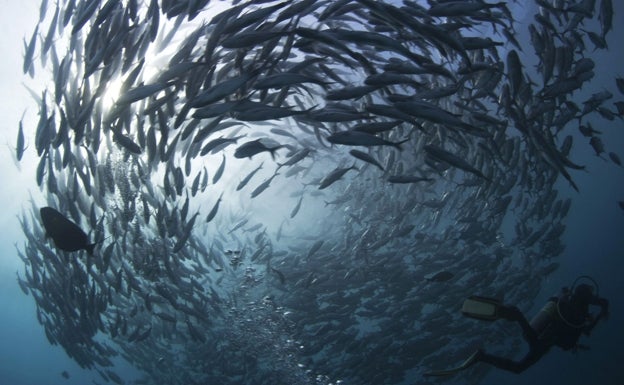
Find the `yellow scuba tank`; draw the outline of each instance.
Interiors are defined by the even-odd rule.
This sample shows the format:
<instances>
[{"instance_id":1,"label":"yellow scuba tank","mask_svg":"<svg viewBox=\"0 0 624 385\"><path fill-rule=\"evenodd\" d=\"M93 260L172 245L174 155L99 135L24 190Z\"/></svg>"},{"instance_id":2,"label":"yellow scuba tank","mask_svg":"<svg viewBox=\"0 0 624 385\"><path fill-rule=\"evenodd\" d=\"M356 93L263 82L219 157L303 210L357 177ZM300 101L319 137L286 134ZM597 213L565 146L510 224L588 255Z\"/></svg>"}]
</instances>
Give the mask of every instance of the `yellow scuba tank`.
<instances>
[{"instance_id":1,"label":"yellow scuba tank","mask_svg":"<svg viewBox=\"0 0 624 385\"><path fill-rule=\"evenodd\" d=\"M549 327L558 317L557 305L553 300L549 300L535 316L531 319L530 324L532 328L537 334L538 338L542 338L546 333L549 329Z\"/></svg>"}]
</instances>

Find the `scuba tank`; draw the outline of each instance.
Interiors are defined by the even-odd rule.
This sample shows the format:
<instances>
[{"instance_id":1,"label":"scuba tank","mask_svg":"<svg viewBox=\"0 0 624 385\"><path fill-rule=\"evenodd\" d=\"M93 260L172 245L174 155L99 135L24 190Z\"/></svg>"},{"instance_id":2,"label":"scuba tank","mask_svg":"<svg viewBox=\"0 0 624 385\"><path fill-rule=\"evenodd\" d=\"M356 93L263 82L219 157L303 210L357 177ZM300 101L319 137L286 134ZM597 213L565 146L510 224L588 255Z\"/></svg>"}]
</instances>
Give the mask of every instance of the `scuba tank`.
<instances>
[{"instance_id":1,"label":"scuba tank","mask_svg":"<svg viewBox=\"0 0 624 385\"><path fill-rule=\"evenodd\" d=\"M557 310L557 303L551 300L549 300L535 316L531 320L529 323L539 338L542 338L544 334L548 331L550 325L560 317Z\"/></svg>"}]
</instances>

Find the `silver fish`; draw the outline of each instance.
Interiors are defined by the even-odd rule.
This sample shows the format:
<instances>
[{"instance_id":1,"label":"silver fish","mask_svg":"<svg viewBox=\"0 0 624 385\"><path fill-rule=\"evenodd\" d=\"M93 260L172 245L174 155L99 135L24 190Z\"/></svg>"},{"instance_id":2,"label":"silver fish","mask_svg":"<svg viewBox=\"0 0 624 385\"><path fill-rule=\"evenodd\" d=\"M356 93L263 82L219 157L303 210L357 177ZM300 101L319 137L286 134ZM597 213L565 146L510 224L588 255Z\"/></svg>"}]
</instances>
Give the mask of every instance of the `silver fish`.
<instances>
[{"instance_id":1,"label":"silver fish","mask_svg":"<svg viewBox=\"0 0 624 385\"><path fill-rule=\"evenodd\" d=\"M357 168L353 165L354 166L343 168L337 168L332 171L321 180L319 185L319 189L324 189L328 187L334 183L339 180L349 171Z\"/></svg>"}]
</instances>

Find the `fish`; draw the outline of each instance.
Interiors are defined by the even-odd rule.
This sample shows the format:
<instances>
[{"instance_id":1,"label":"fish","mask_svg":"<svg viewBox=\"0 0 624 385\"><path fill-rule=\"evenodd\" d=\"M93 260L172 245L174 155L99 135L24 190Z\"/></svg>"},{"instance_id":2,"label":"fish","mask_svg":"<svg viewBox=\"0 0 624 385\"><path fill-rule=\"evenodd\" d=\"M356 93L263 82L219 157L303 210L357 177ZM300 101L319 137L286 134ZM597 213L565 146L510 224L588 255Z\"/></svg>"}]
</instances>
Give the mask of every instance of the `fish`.
<instances>
[{"instance_id":1,"label":"fish","mask_svg":"<svg viewBox=\"0 0 624 385\"><path fill-rule=\"evenodd\" d=\"M381 86L373 85L364 85L362 86L347 86L343 88L339 89L333 89L328 91L326 97L327 100L335 101L359 99L379 89Z\"/></svg>"},{"instance_id":2,"label":"fish","mask_svg":"<svg viewBox=\"0 0 624 385\"><path fill-rule=\"evenodd\" d=\"M425 145L424 148L425 152L436 160L444 162L468 172L478 176L484 179L489 180L482 172L471 165L463 159L439 147L432 145Z\"/></svg>"},{"instance_id":3,"label":"fish","mask_svg":"<svg viewBox=\"0 0 624 385\"><path fill-rule=\"evenodd\" d=\"M256 30L252 31L244 31L225 38L221 42L221 47L232 49L253 47L254 46L287 35L288 31L259 31Z\"/></svg>"},{"instance_id":4,"label":"fish","mask_svg":"<svg viewBox=\"0 0 624 385\"><path fill-rule=\"evenodd\" d=\"M142 152L142 148L131 139L128 137L124 135L119 132L114 132L113 138L117 143L130 152L136 154L141 154Z\"/></svg>"},{"instance_id":5,"label":"fish","mask_svg":"<svg viewBox=\"0 0 624 385\"><path fill-rule=\"evenodd\" d=\"M213 86L210 88L195 96L192 100L190 104L192 108L198 108L203 107L218 101L235 92L242 87L254 77L255 77L258 71L251 71L231 78Z\"/></svg>"},{"instance_id":6,"label":"fish","mask_svg":"<svg viewBox=\"0 0 624 385\"><path fill-rule=\"evenodd\" d=\"M208 105L204 107L198 108L193 112L192 117L199 120L201 119L216 118L222 116L231 111L237 106L239 102L228 101L221 103L215 103Z\"/></svg>"},{"instance_id":7,"label":"fish","mask_svg":"<svg viewBox=\"0 0 624 385\"><path fill-rule=\"evenodd\" d=\"M16 272L18 284L20 288L25 295L28 295L29 293L28 283L23 280L19 275L20 274Z\"/></svg>"},{"instance_id":8,"label":"fish","mask_svg":"<svg viewBox=\"0 0 624 385\"><path fill-rule=\"evenodd\" d=\"M230 229L229 233L231 233L237 230L245 225L249 220L250 219L244 219L239 222L231 229Z\"/></svg>"},{"instance_id":9,"label":"fish","mask_svg":"<svg viewBox=\"0 0 624 385\"><path fill-rule=\"evenodd\" d=\"M362 131L341 131L332 134L326 138L330 143L354 146L363 146L367 147L380 146L392 146L401 151L402 149L401 145L409 140L409 138L398 142L392 142Z\"/></svg>"},{"instance_id":10,"label":"fish","mask_svg":"<svg viewBox=\"0 0 624 385\"><path fill-rule=\"evenodd\" d=\"M24 41L25 50L23 66L23 73L26 74L33 70L32 69L33 62L36 46L36 40L38 33L38 29L39 25L37 25L34 31L28 44Z\"/></svg>"},{"instance_id":11,"label":"fish","mask_svg":"<svg viewBox=\"0 0 624 385\"><path fill-rule=\"evenodd\" d=\"M457 116L435 105L435 104L423 101L398 101L393 104L398 110L408 115L435 123L443 124L468 130L472 132L477 131L469 124L464 122Z\"/></svg>"},{"instance_id":12,"label":"fish","mask_svg":"<svg viewBox=\"0 0 624 385\"><path fill-rule=\"evenodd\" d=\"M325 242L324 240L319 240L315 242L309 250L306 256L307 261L308 260L318 252Z\"/></svg>"},{"instance_id":13,"label":"fish","mask_svg":"<svg viewBox=\"0 0 624 385\"><path fill-rule=\"evenodd\" d=\"M616 85L620 93L624 95L624 78L618 77L614 80L616 81Z\"/></svg>"},{"instance_id":14,"label":"fish","mask_svg":"<svg viewBox=\"0 0 624 385\"><path fill-rule=\"evenodd\" d=\"M594 150L597 156L599 156L603 153L605 152L604 147L604 145L600 137L596 136L592 136L590 139L590 143Z\"/></svg>"},{"instance_id":15,"label":"fish","mask_svg":"<svg viewBox=\"0 0 624 385\"><path fill-rule=\"evenodd\" d=\"M218 150L222 149L231 144L236 144L238 140L244 137L244 135L236 137L228 138L220 137L209 142L203 147L200 153L201 157L205 155L209 152L213 153Z\"/></svg>"},{"instance_id":16,"label":"fish","mask_svg":"<svg viewBox=\"0 0 624 385\"><path fill-rule=\"evenodd\" d=\"M16 153L16 157L18 161L21 161L25 151L25 142L23 128L23 116L22 119L20 119L18 131L17 140L15 151Z\"/></svg>"},{"instance_id":17,"label":"fish","mask_svg":"<svg viewBox=\"0 0 624 385\"><path fill-rule=\"evenodd\" d=\"M375 135L383 132L390 131L401 123L401 121L395 120L393 121L376 122L370 123L360 123L355 125L352 129L355 131L360 131Z\"/></svg>"},{"instance_id":18,"label":"fish","mask_svg":"<svg viewBox=\"0 0 624 385\"><path fill-rule=\"evenodd\" d=\"M392 175L387 178L388 182L396 184L405 184L423 182L432 182L435 180L432 178L415 176L411 175Z\"/></svg>"},{"instance_id":19,"label":"fish","mask_svg":"<svg viewBox=\"0 0 624 385\"><path fill-rule=\"evenodd\" d=\"M414 80L408 76L391 72L386 72L382 73L369 75L364 82L366 85L380 88L386 86L402 84L408 84L414 88L419 89L425 84Z\"/></svg>"},{"instance_id":20,"label":"fish","mask_svg":"<svg viewBox=\"0 0 624 385\"><path fill-rule=\"evenodd\" d=\"M613 5L611 0L601 0L599 9L599 13L598 18L600 22L601 26L601 34L603 38L612 29L613 25Z\"/></svg>"},{"instance_id":21,"label":"fish","mask_svg":"<svg viewBox=\"0 0 624 385\"><path fill-rule=\"evenodd\" d=\"M283 285L287 282L286 281L284 274L280 271L279 270L272 267L271 266L271 271L276 274L281 284Z\"/></svg>"},{"instance_id":22,"label":"fish","mask_svg":"<svg viewBox=\"0 0 624 385\"><path fill-rule=\"evenodd\" d=\"M217 183L223 174L225 169L226 159L225 155L223 155L223 158L221 163L219 167L213 176L213 178L212 183L215 184Z\"/></svg>"},{"instance_id":23,"label":"fish","mask_svg":"<svg viewBox=\"0 0 624 385\"><path fill-rule=\"evenodd\" d=\"M260 194L267 189L274 178L279 174L277 169L274 174L270 177L264 181L253 190L251 194L251 198L254 198Z\"/></svg>"},{"instance_id":24,"label":"fish","mask_svg":"<svg viewBox=\"0 0 624 385\"><path fill-rule=\"evenodd\" d=\"M427 13L432 16L440 17L463 16L468 16L475 15L481 11L504 6L507 2L489 3L458 1L443 2L445 3L433 4L427 11Z\"/></svg>"},{"instance_id":25,"label":"fish","mask_svg":"<svg viewBox=\"0 0 624 385\"><path fill-rule=\"evenodd\" d=\"M52 46L54 37L58 24L58 19L60 12L60 8L57 2L54 15L49 25L48 31L42 43L42 48L41 50L43 55L45 56ZM42 21L44 20L40 20L40 22Z\"/></svg>"},{"instance_id":26,"label":"fish","mask_svg":"<svg viewBox=\"0 0 624 385\"><path fill-rule=\"evenodd\" d=\"M107 369L105 372L106 372L106 374L110 380L119 385L123 385L125 383L119 375L112 371ZM97 3L97 2L98 1L94 2Z\"/></svg>"},{"instance_id":27,"label":"fish","mask_svg":"<svg viewBox=\"0 0 624 385\"><path fill-rule=\"evenodd\" d=\"M256 107L240 109L235 107L231 113L232 117L241 121L254 122L278 119L308 114L311 110L315 108L316 106L311 107L308 109L300 111L294 110L288 106L284 107L260 106L254 106Z\"/></svg>"},{"instance_id":28,"label":"fish","mask_svg":"<svg viewBox=\"0 0 624 385\"><path fill-rule=\"evenodd\" d=\"M237 148L234 153L234 157L241 159L243 158L247 158L251 159L255 155L262 152L269 152L272 158L276 157L275 156L275 151L285 146L279 145L271 147L268 147L262 143L262 139L258 139L253 141L247 142L238 147Z\"/></svg>"},{"instance_id":29,"label":"fish","mask_svg":"<svg viewBox=\"0 0 624 385\"><path fill-rule=\"evenodd\" d=\"M299 211L300 210L303 198L303 194L302 193L297 203L293 209L290 214L290 217L291 219L295 217Z\"/></svg>"},{"instance_id":30,"label":"fish","mask_svg":"<svg viewBox=\"0 0 624 385\"><path fill-rule=\"evenodd\" d=\"M258 21L266 18L273 13L283 7L291 3L293 0L287 0L269 7L256 9L244 15L234 19L230 20L223 31L226 34L241 30L246 27L253 24Z\"/></svg>"},{"instance_id":31,"label":"fish","mask_svg":"<svg viewBox=\"0 0 624 385\"><path fill-rule=\"evenodd\" d=\"M151 84L141 85L128 90L119 96L115 102L118 105L123 106L128 105L149 97L175 84L171 82L162 82Z\"/></svg>"},{"instance_id":32,"label":"fish","mask_svg":"<svg viewBox=\"0 0 624 385\"><path fill-rule=\"evenodd\" d=\"M600 132L596 130L592 127L590 122L587 122L587 125L579 125L579 130L584 136L592 138L591 137L595 134L600 134Z\"/></svg>"},{"instance_id":33,"label":"fish","mask_svg":"<svg viewBox=\"0 0 624 385\"><path fill-rule=\"evenodd\" d=\"M344 168L339 167L333 170L321 180L318 189L322 190L328 187L334 183L342 178L348 171L353 170L357 170L354 164L353 166Z\"/></svg>"},{"instance_id":34,"label":"fish","mask_svg":"<svg viewBox=\"0 0 624 385\"><path fill-rule=\"evenodd\" d=\"M350 154L356 158L357 158L366 162L374 165L380 169L380 170L384 171L384 169L382 165L375 159L370 155L367 153L357 150L354 149L349 151Z\"/></svg>"},{"instance_id":35,"label":"fish","mask_svg":"<svg viewBox=\"0 0 624 385\"><path fill-rule=\"evenodd\" d=\"M245 187L257 172L262 168L263 164L263 161L259 166L248 174L237 186L236 191L238 191Z\"/></svg>"},{"instance_id":36,"label":"fish","mask_svg":"<svg viewBox=\"0 0 624 385\"><path fill-rule=\"evenodd\" d=\"M300 150L299 150L291 156L289 158L286 162L282 163L278 163L279 168L280 167L287 166L292 166L296 164L307 157L312 151L312 149L308 148L304 148Z\"/></svg>"},{"instance_id":37,"label":"fish","mask_svg":"<svg viewBox=\"0 0 624 385\"><path fill-rule=\"evenodd\" d=\"M185 245L190 237L195 224L195 220L199 215L199 213L195 213L182 230L182 232L172 250L175 253L179 252Z\"/></svg>"},{"instance_id":38,"label":"fish","mask_svg":"<svg viewBox=\"0 0 624 385\"><path fill-rule=\"evenodd\" d=\"M206 218L206 222L209 222L213 220L216 215L219 208L219 205L222 199L223 195L223 193L222 193L217 200L215 204L209 213Z\"/></svg>"},{"instance_id":39,"label":"fish","mask_svg":"<svg viewBox=\"0 0 624 385\"><path fill-rule=\"evenodd\" d=\"M619 166L622 166L622 163L620 158L617 154L613 152L609 152L609 156L612 161Z\"/></svg>"},{"instance_id":40,"label":"fish","mask_svg":"<svg viewBox=\"0 0 624 385\"><path fill-rule=\"evenodd\" d=\"M310 76L289 72L284 72L266 76L258 79L254 82L253 89L260 90L272 88L279 88L301 84L306 83L311 83L323 86L327 85L328 83L319 80Z\"/></svg>"},{"instance_id":41,"label":"fish","mask_svg":"<svg viewBox=\"0 0 624 385\"><path fill-rule=\"evenodd\" d=\"M425 277L426 280L432 282L443 282L447 281L451 279L455 276L454 274L448 271L440 271L438 272Z\"/></svg>"},{"instance_id":42,"label":"fish","mask_svg":"<svg viewBox=\"0 0 624 385\"><path fill-rule=\"evenodd\" d=\"M175 324L176 323L176 319L173 315L163 312L155 312L154 315L167 322L173 323Z\"/></svg>"},{"instance_id":43,"label":"fish","mask_svg":"<svg viewBox=\"0 0 624 385\"><path fill-rule=\"evenodd\" d=\"M58 211L50 207L42 207L40 210L41 219L47 235L52 238L56 247L62 250L71 252L81 250L86 250L89 255L93 254L96 243L89 243L87 234L81 228L71 221Z\"/></svg>"},{"instance_id":44,"label":"fish","mask_svg":"<svg viewBox=\"0 0 624 385\"><path fill-rule=\"evenodd\" d=\"M134 342L140 342L146 340L150 336L152 329L151 324L150 327L144 331L139 334L135 339Z\"/></svg>"},{"instance_id":45,"label":"fish","mask_svg":"<svg viewBox=\"0 0 624 385\"><path fill-rule=\"evenodd\" d=\"M80 2L77 8L76 13L73 19L73 24L71 34L74 35L79 32L95 12L99 5L100 0L89 2Z\"/></svg>"}]
</instances>

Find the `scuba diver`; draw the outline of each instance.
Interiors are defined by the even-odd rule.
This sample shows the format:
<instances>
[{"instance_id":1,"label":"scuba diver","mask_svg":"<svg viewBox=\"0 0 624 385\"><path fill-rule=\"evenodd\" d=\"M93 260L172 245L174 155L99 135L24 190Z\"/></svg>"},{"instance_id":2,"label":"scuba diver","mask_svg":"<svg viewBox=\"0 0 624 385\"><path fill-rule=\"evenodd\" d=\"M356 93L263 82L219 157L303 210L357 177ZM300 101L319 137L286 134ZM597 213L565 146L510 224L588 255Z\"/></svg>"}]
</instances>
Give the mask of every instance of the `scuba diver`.
<instances>
[{"instance_id":1,"label":"scuba diver","mask_svg":"<svg viewBox=\"0 0 624 385\"><path fill-rule=\"evenodd\" d=\"M582 334L589 335L600 319L609 317L609 301L598 296L598 286L594 280L587 276L576 278L570 290L565 286L558 295L550 298L546 304L534 318L529 322L517 307L504 305L494 299L477 296L472 296L465 300L462 309L464 315L474 318L491 321L501 318L518 322L523 331L523 335L529 346L529 351L519 362L487 353L481 349L477 350L462 364L456 368L425 373L425 376L446 376L467 368L478 362L484 362L504 370L516 373L520 373L535 363L555 345L565 350L588 348L577 343ZM601 306L600 313L594 318L589 312L589 305ZM583 278L590 279L594 286L582 283L577 285L578 281Z\"/></svg>"}]
</instances>

